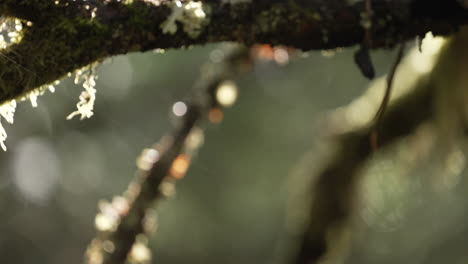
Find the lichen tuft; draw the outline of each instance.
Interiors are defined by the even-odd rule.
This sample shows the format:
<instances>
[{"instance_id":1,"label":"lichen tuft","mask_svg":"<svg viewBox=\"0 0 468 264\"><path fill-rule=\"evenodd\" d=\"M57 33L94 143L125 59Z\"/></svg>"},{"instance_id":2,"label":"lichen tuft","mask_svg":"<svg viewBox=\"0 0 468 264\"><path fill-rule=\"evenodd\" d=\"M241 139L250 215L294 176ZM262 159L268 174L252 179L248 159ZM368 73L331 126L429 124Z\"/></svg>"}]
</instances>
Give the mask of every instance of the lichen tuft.
<instances>
[{"instance_id":1,"label":"lichen tuft","mask_svg":"<svg viewBox=\"0 0 468 264\"><path fill-rule=\"evenodd\" d=\"M79 101L76 106L78 109L67 116L67 120L71 120L74 116L81 115L80 119L89 118L95 113L93 111L96 98L96 88L95 90L97 76L96 71L97 64L92 64L88 66L81 69L76 72L75 80L75 84L79 84L81 82L84 89L79 97Z\"/></svg>"},{"instance_id":2,"label":"lichen tuft","mask_svg":"<svg viewBox=\"0 0 468 264\"><path fill-rule=\"evenodd\" d=\"M203 8L203 3L199 2L191 1L182 3L181 1L175 1L168 3L172 8L172 12L167 18L161 25L162 32L166 34L174 34L178 31L178 27L177 22L181 23L183 27L183 31L191 37L195 38L199 36L203 28L208 22L207 10Z\"/></svg>"}]
</instances>

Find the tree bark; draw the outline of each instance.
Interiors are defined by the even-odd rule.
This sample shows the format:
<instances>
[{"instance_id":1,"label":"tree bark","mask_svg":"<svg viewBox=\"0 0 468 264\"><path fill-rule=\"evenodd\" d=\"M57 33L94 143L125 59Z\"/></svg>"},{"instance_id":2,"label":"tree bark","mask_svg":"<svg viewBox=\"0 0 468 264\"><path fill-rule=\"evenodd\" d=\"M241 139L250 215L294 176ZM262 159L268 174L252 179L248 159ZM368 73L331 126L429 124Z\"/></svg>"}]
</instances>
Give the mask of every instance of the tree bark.
<instances>
[{"instance_id":1,"label":"tree bark","mask_svg":"<svg viewBox=\"0 0 468 264\"><path fill-rule=\"evenodd\" d=\"M188 1L152 0L78 0L74 1L56 0L7 0L0 2L0 15L15 17L32 22L32 26L25 26L21 42L0 51L0 102L20 98L32 90L49 84L82 67L110 56L136 51L145 51L155 49L179 48L221 41L233 41L246 44L265 43L276 45L286 45L304 50L346 47L362 43L366 30L371 36L370 48L386 48L431 31L435 34L450 34L468 22L468 11L461 1L451 0L373 0L371 13L366 9L364 1L344 0L203 0L198 2Z\"/></svg>"}]
</instances>

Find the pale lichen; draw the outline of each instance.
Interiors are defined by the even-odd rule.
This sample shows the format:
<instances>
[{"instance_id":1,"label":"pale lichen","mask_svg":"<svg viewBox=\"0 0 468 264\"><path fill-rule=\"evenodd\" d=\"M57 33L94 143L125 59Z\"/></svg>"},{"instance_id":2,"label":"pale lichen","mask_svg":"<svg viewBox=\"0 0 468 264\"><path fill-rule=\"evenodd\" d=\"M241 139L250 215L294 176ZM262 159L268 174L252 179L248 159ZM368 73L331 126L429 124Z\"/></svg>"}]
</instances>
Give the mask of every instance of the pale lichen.
<instances>
[{"instance_id":1,"label":"pale lichen","mask_svg":"<svg viewBox=\"0 0 468 264\"><path fill-rule=\"evenodd\" d=\"M11 45L19 42L22 37L23 25L30 26L32 25L31 22L9 17L0 17L0 50L8 48ZM17 105L17 101L14 99L0 105L0 145L3 150L6 151L5 139L7 139L7 135L6 131L1 123L1 118L2 118L11 124L14 122L14 115ZM35 92L32 97L32 102L36 102L35 100L37 97ZM3 55L7 59L12 60L4 55ZM19 100L23 100L20 97Z\"/></svg>"},{"instance_id":2,"label":"pale lichen","mask_svg":"<svg viewBox=\"0 0 468 264\"><path fill-rule=\"evenodd\" d=\"M8 123L12 124L14 120L14 115L16 108L16 100L11 100L11 101L4 104L0 106L0 113L1 117L7 121ZM6 146L4 143L7 137L7 134L3 126L0 121L0 144L3 150L6 151Z\"/></svg>"},{"instance_id":3,"label":"pale lichen","mask_svg":"<svg viewBox=\"0 0 468 264\"><path fill-rule=\"evenodd\" d=\"M177 22L181 23L183 27L183 31L191 37L195 38L199 36L203 28L208 22L207 14L202 2L189 1L189 2L174 1L168 4L173 8L171 14L167 18L161 25L162 32L166 34L174 34L177 32L178 28Z\"/></svg>"},{"instance_id":4,"label":"pale lichen","mask_svg":"<svg viewBox=\"0 0 468 264\"><path fill-rule=\"evenodd\" d=\"M22 38L23 24L30 25L27 23L32 23L28 21L23 21L19 19L7 17L0 17L0 49L4 49L8 47L9 45L20 42Z\"/></svg>"},{"instance_id":5,"label":"pale lichen","mask_svg":"<svg viewBox=\"0 0 468 264\"><path fill-rule=\"evenodd\" d=\"M72 119L74 116L81 115L80 119L89 118L94 114L93 112L96 95L96 88L95 90L97 76L95 72L96 63L91 65L77 71L75 78L75 84L79 84L81 82L84 89L79 97L79 101L76 106L78 109L67 116L67 120Z\"/></svg>"},{"instance_id":6,"label":"pale lichen","mask_svg":"<svg viewBox=\"0 0 468 264\"><path fill-rule=\"evenodd\" d=\"M95 86L97 77L95 73L96 64L93 64L77 71L75 81L76 84L81 83L85 90L81 94L79 98L80 100L77 104L77 110L69 115L66 119L70 119L77 115L81 115L81 119L88 118L93 115L93 111L96 91ZM41 86L28 92L21 96L0 105L0 146L5 152L6 150L5 140L7 139L7 134L1 122L2 118L11 124L14 122L14 115L18 101L20 102L29 100L34 108L38 106L37 101L38 97L44 94L47 90L54 93L55 89L54 85L58 85L61 81L57 80L53 82L53 83Z\"/></svg>"},{"instance_id":7,"label":"pale lichen","mask_svg":"<svg viewBox=\"0 0 468 264\"><path fill-rule=\"evenodd\" d=\"M14 115L18 101L20 102L29 100L34 108L38 106L37 102L37 98L42 95L48 90L53 93L55 89L54 85L58 85L60 83L58 80L51 84L45 85L31 91L22 96L17 98L16 100L14 99L0 105L0 114L1 118L5 119L8 123L13 124L14 120ZM3 126L0 121L0 145L3 150L6 151L5 141L7 137L7 134Z\"/></svg>"}]
</instances>

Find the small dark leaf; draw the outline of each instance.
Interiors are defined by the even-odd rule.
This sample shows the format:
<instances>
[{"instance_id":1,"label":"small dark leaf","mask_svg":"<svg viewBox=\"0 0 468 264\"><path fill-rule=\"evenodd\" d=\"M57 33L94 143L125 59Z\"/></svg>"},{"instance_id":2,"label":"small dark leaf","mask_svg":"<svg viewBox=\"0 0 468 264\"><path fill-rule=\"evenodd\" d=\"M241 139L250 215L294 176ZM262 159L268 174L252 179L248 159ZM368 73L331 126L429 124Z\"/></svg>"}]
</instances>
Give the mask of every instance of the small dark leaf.
<instances>
[{"instance_id":1,"label":"small dark leaf","mask_svg":"<svg viewBox=\"0 0 468 264\"><path fill-rule=\"evenodd\" d=\"M373 64L370 57L369 50L367 47L361 46L359 50L354 54L354 59L356 64L360 70L363 75L367 78L371 80L375 77L375 72Z\"/></svg>"}]
</instances>

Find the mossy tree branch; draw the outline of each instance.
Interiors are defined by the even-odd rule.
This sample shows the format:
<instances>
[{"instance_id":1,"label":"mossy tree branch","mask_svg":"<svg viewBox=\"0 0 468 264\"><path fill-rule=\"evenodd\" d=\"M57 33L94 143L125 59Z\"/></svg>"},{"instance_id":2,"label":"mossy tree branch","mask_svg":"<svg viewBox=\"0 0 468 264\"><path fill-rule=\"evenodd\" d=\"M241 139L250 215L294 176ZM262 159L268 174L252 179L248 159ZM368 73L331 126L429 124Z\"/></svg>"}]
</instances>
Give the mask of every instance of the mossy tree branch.
<instances>
[{"instance_id":1,"label":"mossy tree branch","mask_svg":"<svg viewBox=\"0 0 468 264\"><path fill-rule=\"evenodd\" d=\"M329 49L354 45L363 42L364 30L363 25L370 29L373 48L392 47L399 41L423 35L429 30L437 34L449 34L468 21L468 11L457 0L435 1L408 0L404 1L373 0L371 15L365 10L364 1L320 0L258 0L254 1L224 0L202 0L198 2L187 1L151 0L118 1L114 0L57 0L8 0L0 2L0 15L21 18L32 22L32 26L24 28L22 41L0 52L0 103L19 97L31 90L54 81L82 67L110 56L136 51L144 51L159 48L180 48L192 45L224 41L234 41L247 44L266 43L291 46L305 50L316 49ZM180 13L182 17L174 18L175 9L180 11L192 3L197 3L201 9L188 11L193 14ZM174 29L168 26L172 16Z\"/></svg>"}]
</instances>

